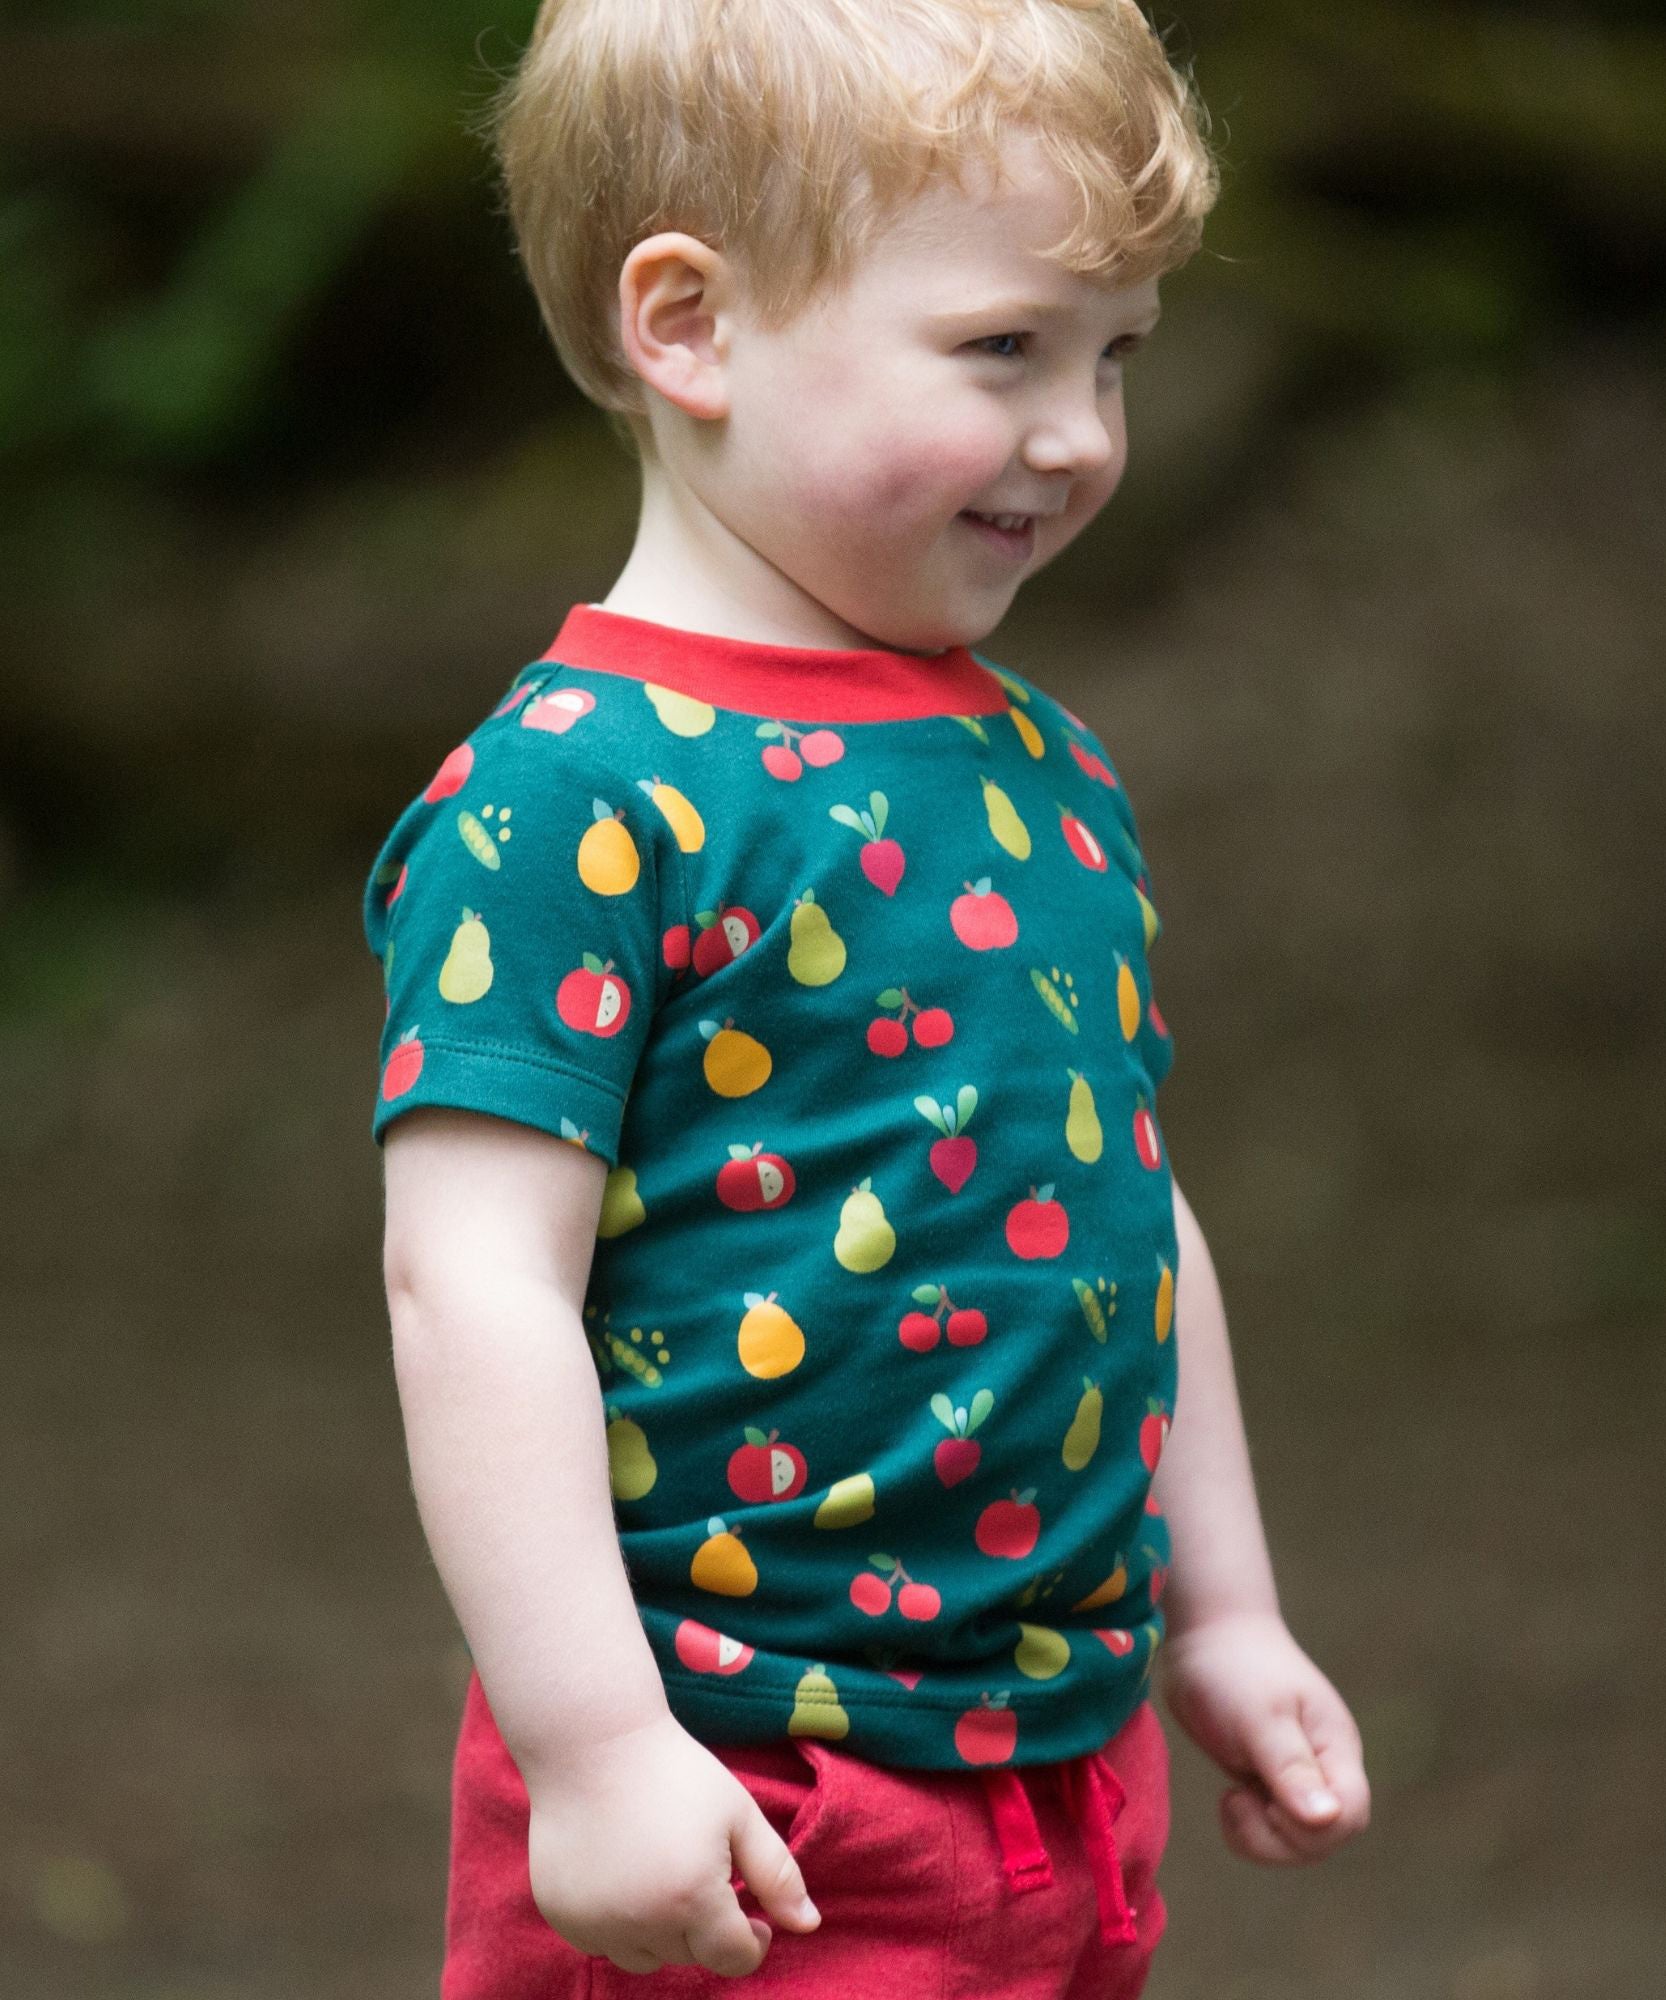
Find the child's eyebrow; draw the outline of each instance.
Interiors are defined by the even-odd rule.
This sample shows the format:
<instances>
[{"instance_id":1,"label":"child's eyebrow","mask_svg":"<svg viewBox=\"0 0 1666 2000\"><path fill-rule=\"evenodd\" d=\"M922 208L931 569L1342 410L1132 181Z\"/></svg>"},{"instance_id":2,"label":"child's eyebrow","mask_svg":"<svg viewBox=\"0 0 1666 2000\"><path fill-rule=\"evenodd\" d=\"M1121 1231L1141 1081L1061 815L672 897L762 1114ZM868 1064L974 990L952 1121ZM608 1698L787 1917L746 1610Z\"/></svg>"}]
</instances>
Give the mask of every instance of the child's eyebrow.
<instances>
[{"instance_id":1,"label":"child's eyebrow","mask_svg":"<svg viewBox=\"0 0 1666 2000\"><path fill-rule=\"evenodd\" d=\"M1071 309L1053 303L1020 297L996 298L978 306L956 308L930 315L930 324L942 325L994 318L1036 320L1069 318ZM1131 331L1149 333L1155 328L1161 316L1160 308Z\"/></svg>"}]
</instances>

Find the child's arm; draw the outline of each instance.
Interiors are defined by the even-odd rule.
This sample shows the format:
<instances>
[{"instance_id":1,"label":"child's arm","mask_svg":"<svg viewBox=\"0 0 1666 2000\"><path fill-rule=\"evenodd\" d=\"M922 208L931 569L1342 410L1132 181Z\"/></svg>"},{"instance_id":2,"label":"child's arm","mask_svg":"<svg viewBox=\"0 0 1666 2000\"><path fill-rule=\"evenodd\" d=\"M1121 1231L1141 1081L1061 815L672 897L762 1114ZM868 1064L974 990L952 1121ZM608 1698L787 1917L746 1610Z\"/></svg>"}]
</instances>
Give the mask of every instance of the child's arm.
<instances>
[{"instance_id":1,"label":"child's arm","mask_svg":"<svg viewBox=\"0 0 1666 2000\"><path fill-rule=\"evenodd\" d=\"M524 1776L559 1765L569 1747L667 1715L666 1694L634 1604L615 1527L600 1386L581 1320L607 1163L529 1126L430 1107L389 1127L385 1148L386 1216L384 1271L414 1491L433 1557L489 1696L496 1724Z\"/></svg>"},{"instance_id":2,"label":"child's arm","mask_svg":"<svg viewBox=\"0 0 1666 2000\"><path fill-rule=\"evenodd\" d=\"M1180 1374L1175 1416L1151 1487L1169 1527L1173 1563L1163 1601L1168 1633L1161 1655L1165 1695L1180 1726L1237 1782L1222 1798L1223 1827L1230 1846L1247 1858L1272 1862L1317 1860L1369 1822L1369 1796L1357 1727L1340 1695L1291 1638L1282 1620L1256 1497L1237 1393L1220 1289L1204 1236L1177 1183L1173 1196L1179 1256L1175 1322Z\"/></svg>"},{"instance_id":3,"label":"child's arm","mask_svg":"<svg viewBox=\"0 0 1666 2000\"><path fill-rule=\"evenodd\" d=\"M541 1914L574 1948L639 1973L690 1961L730 1977L755 1970L770 1939L769 1923L742 1911L730 1879L737 1872L774 1920L803 1931L818 1922L795 1857L740 1780L675 1721L633 1598L614 1519L601 1390L582 1319L607 1163L546 1131L506 1119L430 1106L410 1111L389 1126L384 1146L387 1213L384 1258L396 1370L416 1500L434 1560L468 1642L497 1726L528 1787L530 1884Z\"/></svg>"}]
</instances>

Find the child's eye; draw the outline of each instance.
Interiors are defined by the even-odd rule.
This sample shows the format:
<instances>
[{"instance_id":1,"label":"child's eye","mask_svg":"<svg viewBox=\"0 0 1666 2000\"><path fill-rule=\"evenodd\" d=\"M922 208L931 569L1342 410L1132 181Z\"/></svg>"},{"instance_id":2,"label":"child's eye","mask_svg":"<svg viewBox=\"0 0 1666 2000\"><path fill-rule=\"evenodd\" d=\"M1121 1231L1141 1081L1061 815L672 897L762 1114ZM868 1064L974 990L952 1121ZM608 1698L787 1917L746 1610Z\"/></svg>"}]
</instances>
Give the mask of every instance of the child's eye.
<instances>
[{"instance_id":1,"label":"child's eye","mask_svg":"<svg viewBox=\"0 0 1666 2000\"><path fill-rule=\"evenodd\" d=\"M1143 336L1139 334L1128 334L1120 337L1106 348L1104 356L1118 360L1126 359L1139 349L1143 342ZM1031 337L1027 334L1019 333L1005 333L983 337L971 344L994 352L994 343L1007 342L1022 342ZM1017 358L1014 353L1001 352L995 354L995 358Z\"/></svg>"}]
</instances>

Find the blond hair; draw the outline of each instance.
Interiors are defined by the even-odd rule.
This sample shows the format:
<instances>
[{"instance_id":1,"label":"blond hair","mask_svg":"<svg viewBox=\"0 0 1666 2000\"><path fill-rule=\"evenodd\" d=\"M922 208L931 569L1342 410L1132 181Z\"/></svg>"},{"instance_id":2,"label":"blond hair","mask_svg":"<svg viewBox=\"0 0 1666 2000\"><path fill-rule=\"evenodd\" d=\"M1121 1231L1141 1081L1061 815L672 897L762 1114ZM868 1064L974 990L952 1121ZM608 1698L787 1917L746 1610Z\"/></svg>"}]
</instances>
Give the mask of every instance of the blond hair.
<instances>
[{"instance_id":1,"label":"blond hair","mask_svg":"<svg viewBox=\"0 0 1666 2000\"><path fill-rule=\"evenodd\" d=\"M999 144L1011 125L1027 127L1079 200L1077 225L1045 253L1069 271L1131 286L1176 267L1195 253L1220 177L1206 140L1207 114L1134 0L543 0L524 58L475 125L495 151L519 253L558 357L583 393L608 412L642 418L648 398L618 343L617 290L620 266L634 244L661 230L687 231L734 260L762 324L784 327L822 288L837 289L887 219L935 176L956 179L973 159L1000 173Z\"/></svg>"}]
</instances>

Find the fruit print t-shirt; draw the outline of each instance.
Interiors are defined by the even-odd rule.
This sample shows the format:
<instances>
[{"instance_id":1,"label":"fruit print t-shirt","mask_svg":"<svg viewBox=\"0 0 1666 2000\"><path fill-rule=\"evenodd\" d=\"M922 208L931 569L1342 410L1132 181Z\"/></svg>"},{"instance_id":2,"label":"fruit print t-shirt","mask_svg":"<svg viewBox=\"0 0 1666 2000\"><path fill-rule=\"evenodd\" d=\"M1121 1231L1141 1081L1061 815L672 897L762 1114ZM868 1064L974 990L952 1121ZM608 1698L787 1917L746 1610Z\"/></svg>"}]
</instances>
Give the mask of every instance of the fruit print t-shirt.
<instances>
[{"instance_id":1,"label":"fruit print t-shirt","mask_svg":"<svg viewBox=\"0 0 1666 2000\"><path fill-rule=\"evenodd\" d=\"M674 1714L711 1744L816 1734L875 1762L933 1769L1060 1760L1101 1746L1141 1701L1165 1624L1159 1603L1170 1547L1149 1487L1176 1400L1174 1190L1154 1104L1173 1046L1152 995L1146 951L1160 929L1128 799L1102 744L1076 716L1028 680L960 647L935 655L781 647L692 633L582 603L396 821L366 884L364 925L388 992L373 1136L413 1106L448 1105L530 1124L599 1154L609 1166L583 1318L601 1382L617 1525L634 1595Z\"/></svg>"}]
</instances>

